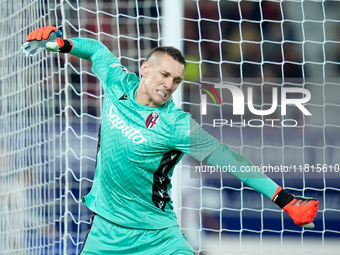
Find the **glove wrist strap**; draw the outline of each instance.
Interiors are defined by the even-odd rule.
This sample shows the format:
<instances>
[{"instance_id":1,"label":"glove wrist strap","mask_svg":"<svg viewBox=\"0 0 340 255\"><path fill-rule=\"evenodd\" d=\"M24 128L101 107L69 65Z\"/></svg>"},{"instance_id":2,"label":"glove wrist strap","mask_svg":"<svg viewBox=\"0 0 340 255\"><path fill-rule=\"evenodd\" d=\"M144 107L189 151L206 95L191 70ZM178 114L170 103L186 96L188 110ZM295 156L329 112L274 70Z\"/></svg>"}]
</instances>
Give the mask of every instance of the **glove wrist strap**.
<instances>
[{"instance_id":1,"label":"glove wrist strap","mask_svg":"<svg viewBox=\"0 0 340 255\"><path fill-rule=\"evenodd\" d=\"M276 204L281 208L285 207L286 205L294 199L294 195L291 194L283 189L280 190L275 197L273 197L272 201Z\"/></svg>"},{"instance_id":2,"label":"glove wrist strap","mask_svg":"<svg viewBox=\"0 0 340 255\"><path fill-rule=\"evenodd\" d=\"M62 40L64 41L64 45L60 48L60 52L63 53L68 53L72 51L73 45L71 41L67 39L64 39L66 40Z\"/></svg>"}]
</instances>

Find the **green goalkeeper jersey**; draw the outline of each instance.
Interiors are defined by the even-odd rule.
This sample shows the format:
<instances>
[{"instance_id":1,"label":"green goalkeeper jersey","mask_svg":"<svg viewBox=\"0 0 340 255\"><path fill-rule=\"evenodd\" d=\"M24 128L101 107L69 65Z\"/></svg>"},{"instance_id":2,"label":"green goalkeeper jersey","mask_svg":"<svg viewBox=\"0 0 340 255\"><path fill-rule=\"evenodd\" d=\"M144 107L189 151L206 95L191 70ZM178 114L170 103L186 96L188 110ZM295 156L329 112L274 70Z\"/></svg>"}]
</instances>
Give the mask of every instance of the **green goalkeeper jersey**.
<instances>
[{"instance_id":1,"label":"green goalkeeper jersey","mask_svg":"<svg viewBox=\"0 0 340 255\"><path fill-rule=\"evenodd\" d=\"M98 143L97 162L93 185L91 191L83 200L90 210L119 225L131 228L150 229L160 229L177 225L177 220L173 209L170 192L171 186L171 178L175 166L185 153L199 161L203 160L222 144L197 125L190 115L177 108L171 100L161 107L150 107L139 104L135 98L140 79L136 74L130 73L123 67L115 56L101 43L93 39L74 38L71 54L92 61L92 71L100 79L104 92L104 98L100 134Z\"/></svg>"}]
</instances>

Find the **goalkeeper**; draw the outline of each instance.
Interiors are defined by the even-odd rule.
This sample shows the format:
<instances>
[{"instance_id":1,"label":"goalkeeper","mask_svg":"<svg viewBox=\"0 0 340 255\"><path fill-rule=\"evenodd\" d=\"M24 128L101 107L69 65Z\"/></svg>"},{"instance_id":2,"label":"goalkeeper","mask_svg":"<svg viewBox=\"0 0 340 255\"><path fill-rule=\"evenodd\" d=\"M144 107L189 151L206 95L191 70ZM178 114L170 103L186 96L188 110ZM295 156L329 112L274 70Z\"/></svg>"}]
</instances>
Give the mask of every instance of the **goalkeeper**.
<instances>
[{"instance_id":1,"label":"goalkeeper","mask_svg":"<svg viewBox=\"0 0 340 255\"><path fill-rule=\"evenodd\" d=\"M252 166L251 162L214 138L197 125L190 115L175 107L171 96L183 80L186 62L180 51L172 47L158 47L153 49L141 66L140 70L141 78L127 71L113 54L101 43L92 39L76 38L63 40L59 38L54 42L48 42L47 49L54 52L70 53L75 56L92 62L92 70L101 82L104 92L103 112L98 142L97 161L93 185L89 194L82 199L85 204L93 213L91 226L80 254L158 254L195 254L180 231L170 198L171 178L175 166L185 153L199 161L203 161L211 165L231 165L239 168L243 166ZM262 173L253 173L242 176L239 171L231 174L270 199L288 213L296 225L312 228L318 208L318 201L312 198L296 197L283 189ZM43 40L48 38L49 34L58 29L50 26L33 31L26 40Z\"/></svg>"}]
</instances>

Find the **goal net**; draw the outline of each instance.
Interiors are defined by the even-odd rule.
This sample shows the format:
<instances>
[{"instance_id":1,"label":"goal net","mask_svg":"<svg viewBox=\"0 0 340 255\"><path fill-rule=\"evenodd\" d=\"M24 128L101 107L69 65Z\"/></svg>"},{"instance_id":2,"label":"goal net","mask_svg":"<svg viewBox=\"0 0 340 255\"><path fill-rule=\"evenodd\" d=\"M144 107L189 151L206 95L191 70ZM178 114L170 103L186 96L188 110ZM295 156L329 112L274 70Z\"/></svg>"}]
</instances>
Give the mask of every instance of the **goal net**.
<instances>
[{"instance_id":1,"label":"goal net","mask_svg":"<svg viewBox=\"0 0 340 255\"><path fill-rule=\"evenodd\" d=\"M281 253L336 254L340 235L339 176L340 172L339 103L339 40L337 31L339 27L338 1L236 1L188 0L164 1L144 0L88 1L68 0L60 1L44 0L0 1L0 40L1 44L0 89L0 254L78 254L84 241L90 222L91 213L82 203L82 197L89 192L94 174L98 127L100 123L103 96L100 84L91 71L91 63L66 54L43 52L27 59L19 50L29 32L48 24L62 29L65 38L78 37L94 38L104 43L130 71L138 73L140 65L151 48L164 44L172 44L182 49L188 64L185 79L174 99L184 111L189 111L199 124L216 138L244 155L288 191L294 194L317 197L320 203L314 229L308 230L295 226L286 214L266 198L225 173L222 169L208 167L184 157L173 177L173 193L179 225L197 254L256 254Z\"/></svg>"}]
</instances>

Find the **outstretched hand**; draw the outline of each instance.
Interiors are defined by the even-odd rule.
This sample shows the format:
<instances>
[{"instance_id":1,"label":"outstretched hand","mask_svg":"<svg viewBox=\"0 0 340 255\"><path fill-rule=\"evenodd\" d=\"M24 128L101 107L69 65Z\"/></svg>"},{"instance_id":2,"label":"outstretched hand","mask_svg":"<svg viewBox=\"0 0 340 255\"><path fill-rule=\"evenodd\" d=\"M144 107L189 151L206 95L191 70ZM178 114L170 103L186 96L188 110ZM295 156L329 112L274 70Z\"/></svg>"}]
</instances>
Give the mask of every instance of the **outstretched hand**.
<instances>
[{"instance_id":1,"label":"outstretched hand","mask_svg":"<svg viewBox=\"0 0 340 255\"><path fill-rule=\"evenodd\" d=\"M317 214L319 201L317 199L308 197L295 196L289 193L280 187L279 187L277 191L271 200L275 203L285 211L292 219L296 225L311 229L315 227L313 221Z\"/></svg>"},{"instance_id":2,"label":"outstretched hand","mask_svg":"<svg viewBox=\"0 0 340 255\"><path fill-rule=\"evenodd\" d=\"M298 196L293 198L293 200L284 207L282 209L287 212L294 222L296 224L303 227L313 229L314 225L313 221L317 214L319 201L318 201L314 198L300 197Z\"/></svg>"},{"instance_id":3,"label":"outstretched hand","mask_svg":"<svg viewBox=\"0 0 340 255\"><path fill-rule=\"evenodd\" d=\"M54 52L58 52L65 44L64 40L60 37L63 33L55 27L51 26L46 26L41 28L40 28L33 31L27 36L26 41L29 42L35 40L37 41L46 40L50 37L51 33L54 32L56 33L57 37L54 41L50 42L47 42L46 47L46 49L51 51Z\"/></svg>"}]
</instances>

